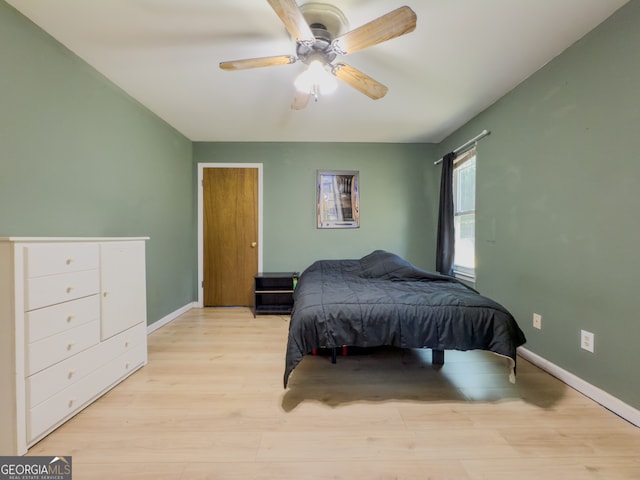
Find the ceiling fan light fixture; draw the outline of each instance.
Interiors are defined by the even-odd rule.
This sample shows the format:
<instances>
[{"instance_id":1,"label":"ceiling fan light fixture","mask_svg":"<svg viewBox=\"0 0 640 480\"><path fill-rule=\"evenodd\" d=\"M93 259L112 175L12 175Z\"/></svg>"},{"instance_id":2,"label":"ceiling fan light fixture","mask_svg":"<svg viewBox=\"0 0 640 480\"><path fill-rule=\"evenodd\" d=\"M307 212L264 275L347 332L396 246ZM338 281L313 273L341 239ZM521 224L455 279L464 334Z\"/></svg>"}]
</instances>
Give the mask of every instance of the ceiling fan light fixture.
<instances>
[{"instance_id":1,"label":"ceiling fan light fixture","mask_svg":"<svg viewBox=\"0 0 640 480\"><path fill-rule=\"evenodd\" d=\"M337 88L338 84L336 79L328 72L320 61L316 60L309 63L308 68L297 77L294 84L297 90L301 92L313 94L316 99L318 94L328 95L333 93Z\"/></svg>"}]
</instances>

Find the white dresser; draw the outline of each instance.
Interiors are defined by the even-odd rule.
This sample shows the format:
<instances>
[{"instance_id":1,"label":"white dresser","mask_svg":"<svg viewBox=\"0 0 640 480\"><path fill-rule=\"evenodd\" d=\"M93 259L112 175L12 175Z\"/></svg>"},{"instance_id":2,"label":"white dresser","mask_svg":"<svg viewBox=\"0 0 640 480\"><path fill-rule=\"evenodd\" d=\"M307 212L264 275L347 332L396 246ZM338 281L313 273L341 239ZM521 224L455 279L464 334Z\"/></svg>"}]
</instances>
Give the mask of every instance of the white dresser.
<instances>
[{"instance_id":1,"label":"white dresser","mask_svg":"<svg viewBox=\"0 0 640 480\"><path fill-rule=\"evenodd\" d=\"M0 455L25 454L28 448L113 387L147 362L145 242L146 238L55 238L9 237L0 239Z\"/></svg>"}]
</instances>

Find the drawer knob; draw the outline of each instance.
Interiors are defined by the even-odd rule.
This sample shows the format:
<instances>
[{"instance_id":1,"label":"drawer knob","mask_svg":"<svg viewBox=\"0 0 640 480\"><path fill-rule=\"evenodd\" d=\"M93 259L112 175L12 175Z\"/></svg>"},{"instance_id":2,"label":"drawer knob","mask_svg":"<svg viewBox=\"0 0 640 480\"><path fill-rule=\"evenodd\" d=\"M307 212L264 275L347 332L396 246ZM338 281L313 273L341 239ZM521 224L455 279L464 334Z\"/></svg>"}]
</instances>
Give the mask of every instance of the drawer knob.
<instances>
[{"instance_id":1,"label":"drawer knob","mask_svg":"<svg viewBox=\"0 0 640 480\"><path fill-rule=\"evenodd\" d=\"M104 291L103 293L103 297L107 297L109 294L109 292L108 291Z\"/></svg>"},{"instance_id":2,"label":"drawer knob","mask_svg":"<svg viewBox=\"0 0 640 480\"><path fill-rule=\"evenodd\" d=\"M124 345L127 349L129 347L130 343L129 341L125 341Z\"/></svg>"},{"instance_id":3,"label":"drawer knob","mask_svg":"<svg viewBox=\"0 0 640 480\"><path fill-rule=\"evenodd\" d=\"M72 315L68 315L67 318L67 322L70 323L74 318L74 316Z\"/></svg>"},{"instance_id":4,"label":"drawer knob","mask_svg":"<svg viewBox=\"0 0 640 480\"><path fill-rule=\"evenodd\" d=\"M125 369L129 369L130 364L128 361L125 365Z\"/></svg>"},{"instance_id":5,"label":"drawer knob","mask_svg":"<svg viewBox=\"0 0 640 480\"><path fill-rule=\"evenodd\" d=\"M68 406L69 408L73 407L74 403L75 405L76 400L75 398L71 398L70 400L69 398Z\"/></svg>"},{"instance_id":6,"label":"drawer knob","mask_svg":"<svg viewBox=\"0 0 640 480\"><path fill-rule=\"evenodd\" d=\"M70 379L75 375L76 371L74 370L70 370L68 373L68 379Z\"/></svg>"},{"instance_id":7,"label":"drawer knob","mask_svg":"<svg viewBox=\"0 0 640 480\"><path fill-rule=\"evenodd\" d=\"M73 288L74 287L71 286L67 287L66 291L67 293L71 293L73 289Z\"/></svg>"},{"instance_id":8,"label":"drawer knob","mask_svg":"<svg viewBox=\"0 0 640 480\"><path fill-rule=\"evenodd\" d=\"M67 348L68 352L69 351L72 349L75 344L75 342L69 342Z\"/></svg>"},{"instance_id":9,"label":"drawer knob","mask_svg":"<svg viewBox=\"0 0 640 480\"><path fill-rule=\"evenodd\" d=\"M69 258L66 260L66 264L69 265L73 262L73 258Z\"/></svg>"}]
</instances>

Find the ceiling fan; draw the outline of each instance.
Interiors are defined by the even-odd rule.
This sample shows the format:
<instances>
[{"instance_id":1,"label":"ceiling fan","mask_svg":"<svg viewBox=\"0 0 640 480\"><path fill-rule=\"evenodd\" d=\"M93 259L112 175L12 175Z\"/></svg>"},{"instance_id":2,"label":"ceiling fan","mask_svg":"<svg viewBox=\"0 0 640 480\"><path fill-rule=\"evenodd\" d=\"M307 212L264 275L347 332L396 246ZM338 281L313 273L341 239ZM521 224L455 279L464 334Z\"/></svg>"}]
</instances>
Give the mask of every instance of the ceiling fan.
<instances>
[{"instance_id":1,"label":"ceiling fan","mask_svg":"<svg viewBox=\"0 0 640 480\"><path fill-rule=\"evenodd\" d=\"M411 32L415 29L417 16L411 8L403 6L357 28L349 31L346 16L337 8L326 3L312 2L298 6L294 0L267 0L270 5L284 24L286 29L296 43L296 55L282 55L221 62L219 68L229 71L290 64L300 61L308 65L307 69L296 79L296 92L291 107L296 110L305 108L311 98L318 99L318 95L336 86L331 84L334 80L331 75L344 82L374 100L384 97L388 91L387 87L355 68L342 62L332 63L338 56L350 54Z\"/></svg>"}]
</instances>

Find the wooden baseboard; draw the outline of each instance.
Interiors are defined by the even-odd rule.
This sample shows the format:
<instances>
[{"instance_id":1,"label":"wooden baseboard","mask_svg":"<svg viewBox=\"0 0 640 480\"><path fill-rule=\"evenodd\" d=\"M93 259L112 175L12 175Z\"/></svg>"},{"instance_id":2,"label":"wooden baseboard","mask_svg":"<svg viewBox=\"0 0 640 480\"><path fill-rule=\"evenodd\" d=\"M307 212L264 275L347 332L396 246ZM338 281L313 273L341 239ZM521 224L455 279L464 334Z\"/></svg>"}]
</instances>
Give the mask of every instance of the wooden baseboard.
<instances>
[{"instance_id":1,"label":"wooden baseboard","mask_svg":"<svg viewBox=\"0 0 640 480\"><path fill-rule=\"evenodd\" d=\"M558 366L525 348L519 346L518 354L522 357L548 373L552 375L571 387L585 395L609 410L636 426L640 427L640 411L623 402L619 399Z\"/></svg>"}]
</instances>

